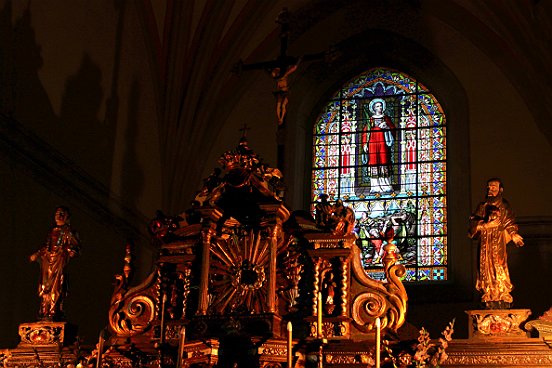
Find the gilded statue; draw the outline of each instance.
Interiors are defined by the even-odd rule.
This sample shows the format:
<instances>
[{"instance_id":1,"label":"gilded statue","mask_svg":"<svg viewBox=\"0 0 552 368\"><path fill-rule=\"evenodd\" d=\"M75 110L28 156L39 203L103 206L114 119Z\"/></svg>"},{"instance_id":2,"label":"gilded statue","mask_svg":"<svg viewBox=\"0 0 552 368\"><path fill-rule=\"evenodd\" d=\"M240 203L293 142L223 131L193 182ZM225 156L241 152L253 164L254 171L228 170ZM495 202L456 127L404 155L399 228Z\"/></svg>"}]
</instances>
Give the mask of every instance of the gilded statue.
<instances>
[{"instance_id":1,"label":"gilded statue","mask_svg":"<svg viewBox=\"0 0 552 368\"><path fill-rule=\"evenodd\" d=\"M480 203L470 219L469 238L480 240L479 253L479 270L476 285L476 289L482 293L481 301L485 304L487 309L509 309L513 300L510 293L513 289L508 270L506 245L511 242L520 247L524 245L523 239L518 233L518 228L515 222L514 214L507 200L502 197L504 187L500 178L492 178L487 181L487 193L486 200Z\"/></svg>"},{"instance_id":2,"label":"gilded statue","mask_svg":"<svg viewBox=\"0 0 552 368\"><path fill-rule=\"evenodd\" d=\"M329 196L323 193L319 195L319 200L315 206L315 222L318 227L324 230L331 230L334 235L345 235L350 233L353 231L355 224L355 215L353 210L349 207L344 205L343 201L339 199L332 205L328 200Z\"/></svg>"},{"instance_id":3,"label":"gilded statue","mask_svg":"<svg viewBox=\"0 0 552 368\"><path fill-rule=\"evenodd\" d=\"M30 261L38 261L41 269L38 290L40 300L39 319L44 320L51 321L63 319L63 300L67 292L66 267L69 260L78 255L80 247L80 241L77 233L71 226L69 222L70 218L70 213L67 207L61 206L56 208L54 218L54 223L49 232L45 244L36 252L30 256Z\"/></svg>"},{"instance_id":4,"label":"gilded statue","mask_svg":"<svg viewBox=\"0 0 552 368\"><path fill-rule=\"evenodd\" d=\"M355 215L353 210L349 207L344 205L342 200L338 199L334 206L332 217L335 223L333 233L339 235L344 235L352 233L355 225Z\"/></svg>"},{"instance_id":5,"label":"gilded statue","mask_svg":"<svg viewBox=\"0 0 552 368\"><path fill-rule=\"evenodd\" d=\"M332 216L333 208L332 204L328 200L328 195L324 193L319 195L320 200L315 206L315 220L317 225L321 227L325 227L331 225L331 220Z\"/></svg>"}]
</instances>

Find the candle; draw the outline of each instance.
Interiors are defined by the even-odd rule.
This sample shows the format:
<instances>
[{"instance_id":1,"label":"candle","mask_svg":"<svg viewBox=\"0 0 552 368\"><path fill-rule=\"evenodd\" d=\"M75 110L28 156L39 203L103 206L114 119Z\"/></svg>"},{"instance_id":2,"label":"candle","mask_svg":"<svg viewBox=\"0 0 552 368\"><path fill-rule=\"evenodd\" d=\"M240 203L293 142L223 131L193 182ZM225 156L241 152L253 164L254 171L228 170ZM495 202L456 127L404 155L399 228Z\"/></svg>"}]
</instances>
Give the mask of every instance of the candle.
<instances>
[{"instance_id":1,"label":"candle","mask_svg":"<svg viewBox=\"0 0 552 368\"><path fill-rule=\"evenodd\" d=\"M287 324L288 339L287 340L287 360L288 368L291 368L292 366L292 323L289 321Z\"/></svg>"},{"instance_id":2,"label":"candle","mask_svg":"<svg viewBox=\"0 0 552 368\"><path fill-rule=\"evenodd\" d=\"M161 311L160 331L160 343L164 345L165 339L165 306L167 299L167 295L163 292Z\"/></svg>"},{"instance_id":3,"label":"candle","mask_svg":"<svg viewBox=\"0 0 552 368\"><path fill-rule=\"evenodd\" d=\"M380 368L380 347L381 343L380 339L381 329L381 322L379 317L377 317L375 321L376 329L376 344L375 351L376 357L375 355L376 361L376 368Z\"/></svg>"},{"instance_id":4,"label":"candle","mask_svg":"<svg viewBox=\"0 0 552 368\"><path fill-rule=\"evenodd\" d=\"M100 332L98 344L98 353L96 363L96 368L100 368L102 364L102 356L104 341L104 330L101 330Z\"/></svg>"},{"instance_id":5,"label":"candle","mask_svg":"<svg viewBox=\"0 0 552 368\"><path fill-rule=\"evenodd\" d=\"M322 338L322 293L320 292L318 293L317 304L317 336L318 338Z\"/></svg>"},{"instance_id":6,"label":"candle","mask_svg":"<svg viewBox=\"0 0 552 368\"><path fill-rule=\"evenodd\" d=\"M177 368L181 368L182 366L182 360L184 351L185 339L185 333L186 331L185 326L182 326L181 330L180 331L180 336L178 353L177 362Z\"/></svg>"}]
</instances>

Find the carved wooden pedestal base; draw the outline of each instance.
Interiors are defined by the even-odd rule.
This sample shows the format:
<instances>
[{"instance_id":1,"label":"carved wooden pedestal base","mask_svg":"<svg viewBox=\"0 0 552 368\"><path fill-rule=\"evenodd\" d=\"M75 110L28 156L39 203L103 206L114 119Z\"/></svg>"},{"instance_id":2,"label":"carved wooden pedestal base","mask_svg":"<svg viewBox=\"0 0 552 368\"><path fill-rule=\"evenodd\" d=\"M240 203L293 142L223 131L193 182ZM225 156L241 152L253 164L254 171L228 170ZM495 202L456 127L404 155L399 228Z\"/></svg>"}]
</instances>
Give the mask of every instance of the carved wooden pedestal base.
<instances>
[{"instance_id":1,"label":"carved wooden pedestal base","mask_svg":"<svg viewBox=\"0 0 552 368\"><path fill-rule=\"evenodd\" d=\"M484 339L498 339L523 338L527 337L527 333L521 329L521 325L527 320L531 313L530 309L502 309L500 310L472 310L466 311L469 317L469 338Z\"/></svg>"},{"instance_id":2,"label":"carved wooden pedestal base","mask_svg":"<svg viewBox=\"0 0 552 368\"><path fill-rule=\"evenodd\" d=\"M66 346L74 342L76 335L76 328L72 325L65 322L52 322L43 321L39 322L22 323L19 327L19 334L21 341L18 346L22 347L30 345L35 346L42 346L53 345L57 346L61 345Z\"/></svg>"},{"instance_id":3,"label":"carved wooden pedestal base","mask_svg":"<svg viewBox=\"0 0 552 368\"><path fill-rule=\"evenodd\" d=\"M10 349L4 361L4 367L64 367L68 364L75 364L77 359L76 352L73 348L68 346L75 341L76 335L76 328L65 322L43 322L22 323L19 327L19 333L21 340L16 349Z\"/></svg>"},{"instance_id":4,"label":"carved wooden pedestal base","mask_svg":"<svg viewBox=\"0 0 552 368\"><path fill-rule=\"evenodd\" d=\"M525 321L532 312L527 309L513 309L509 310L473 310L467 311L470 326L468 339L455 339L449 343L447 351L448 358L443 365L449 367L494 367L499 368L512 367L552 367L552 349L541 339L529 338L524 328Z\"/></svg>"},{"instance_id":5,"label":"carved wooden pedestal base","mask_svg":"<svg viewBox=\"0 0 552 368\"><path fill-rule=\"evenodd\" d=\"M447 351L448 358L442 366L451 367L473 368L478 367L510 368L548 367L552 367L552 349L544 342L540 339L530 338L521 338L516 342L493 341L478 339L456 339L449 343Z\"/></svg>"}]
</instances>

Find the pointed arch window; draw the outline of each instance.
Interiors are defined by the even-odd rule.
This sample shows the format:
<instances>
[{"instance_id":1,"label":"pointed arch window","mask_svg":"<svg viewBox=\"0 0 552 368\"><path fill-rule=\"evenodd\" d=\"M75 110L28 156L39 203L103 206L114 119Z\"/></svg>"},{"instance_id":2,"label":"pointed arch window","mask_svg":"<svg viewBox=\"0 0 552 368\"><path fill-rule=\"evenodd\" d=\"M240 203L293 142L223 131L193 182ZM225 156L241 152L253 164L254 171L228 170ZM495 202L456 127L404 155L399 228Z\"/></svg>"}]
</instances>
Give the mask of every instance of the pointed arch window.
<instances>
[{"instance_id":1,"label":"pointed arch window","mask_svg":"<svg viewBox=\"0 0 552 368\"><path fill-rule=\"evenodd\" d=\"M343 85L326 104L314 125L313 132L312 182L311 195L312 210L322 194L328 194L331 201L339 199L354 209L357 220L356 228L363 266L370 277L381 280L384 276L381 262L384 234L392 232L401 257L400 261L407 269L404 281L447 281L447 206L446 183L446 118L438 101L424 85L409 75L396 70L378 67L364 72Z\"/></svg>"}]
</instances>

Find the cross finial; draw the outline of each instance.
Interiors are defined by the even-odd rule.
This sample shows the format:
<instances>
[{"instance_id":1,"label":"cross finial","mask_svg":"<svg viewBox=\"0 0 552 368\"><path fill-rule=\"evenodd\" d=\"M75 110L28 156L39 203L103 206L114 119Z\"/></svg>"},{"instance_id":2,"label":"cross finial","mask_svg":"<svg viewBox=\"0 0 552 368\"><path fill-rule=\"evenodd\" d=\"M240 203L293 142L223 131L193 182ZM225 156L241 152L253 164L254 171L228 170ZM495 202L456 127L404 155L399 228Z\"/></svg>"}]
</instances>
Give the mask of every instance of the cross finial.
<instances>
[{"instance_id":1,"label":"cross finial","mask_svg":"<svg viewBox=\"0 0 552 368\"><path fill-rule=\"evenodd\" d=\"M244 123L243 127L238 130L242 132L242 138L245 138L247 134L247 131L251 129L252 128L248 127L246 123Z\"/></svg>"}]
</instances>

